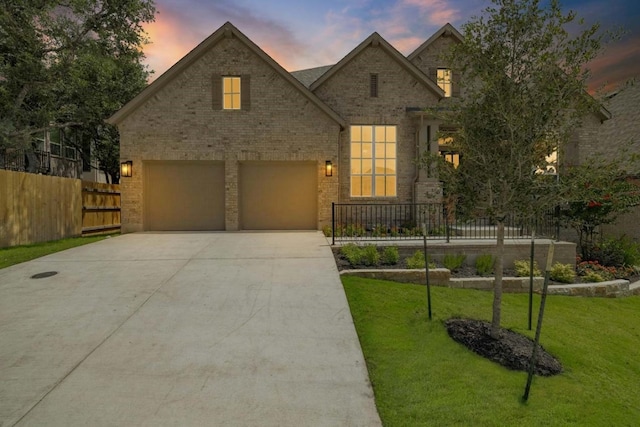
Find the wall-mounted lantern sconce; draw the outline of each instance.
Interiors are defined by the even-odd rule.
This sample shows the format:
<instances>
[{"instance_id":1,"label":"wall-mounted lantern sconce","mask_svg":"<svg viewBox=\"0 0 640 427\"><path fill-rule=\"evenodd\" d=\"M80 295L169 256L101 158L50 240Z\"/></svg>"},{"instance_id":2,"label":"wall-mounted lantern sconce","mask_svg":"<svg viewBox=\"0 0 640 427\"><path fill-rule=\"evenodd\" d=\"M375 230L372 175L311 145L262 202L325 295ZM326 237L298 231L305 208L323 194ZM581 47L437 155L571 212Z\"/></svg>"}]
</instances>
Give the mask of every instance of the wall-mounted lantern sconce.
<instances>
[{"instance_id":1,"label":"wall-mounted lantern sconce","mask_svg":"<svg viewBox=\"0 0 640 427\"><path fill-rule=\"evenodd\" d=\"M132 175L132 161L128 161L122 162L120 166L121 167L120 176L123 177L131 177Z\"/></svg>"},{"instance_id":2,"label":"wall-mounted lantern sconce","mask_svg":"<svg viewBox=\"0 0 640 427\"><path fill-rule=\"evenodd\" d=\"M332 162L329 160L328 159L325 163L325 176L330 177L331 177L333 173L333 169Z\"/></svg>"}]
</instances>

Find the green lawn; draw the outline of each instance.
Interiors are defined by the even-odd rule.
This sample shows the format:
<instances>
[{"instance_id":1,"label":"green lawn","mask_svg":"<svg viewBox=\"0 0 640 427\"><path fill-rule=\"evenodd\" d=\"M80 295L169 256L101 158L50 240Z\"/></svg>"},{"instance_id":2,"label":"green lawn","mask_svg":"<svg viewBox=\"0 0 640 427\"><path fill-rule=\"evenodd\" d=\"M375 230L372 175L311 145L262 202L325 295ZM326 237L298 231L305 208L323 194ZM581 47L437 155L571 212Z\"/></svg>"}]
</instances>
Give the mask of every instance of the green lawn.
<instances>
[{"instance_id":1,"label":"green lawn","mask_svg":"<svg viewBox=\"0 0 640 427\"><path fill-rule=\"evenodd\" d=\"M527 373L511 371L478 356L449 338L443 324L449 317L467 317L490 320L492 294L488 292L434 287L432 291L433 321L428 320L426 306L426 288L422 286L344 276L343 281L374 389L378 408L385 426L640 426L640 297L613 299L548 296L540 344L562 361L565 373L549 378L535 377L528 403L521 403ZM503 301L503 326L534 337L533 331L527 331L528 296L524 294L505 294ZM537 315L540 297L536 297L534 308Z\"/></svg>"},{"instance_id":2,"label":"green lawn","mask_svg":"<svg viewBox=\"0 0 640 427\"><path fill-rule=\"evenodd\" d=\"M55 241L5 248L0 249L0 269L47 255L64 250L102 240L108 237L107 235L101 235L97 236L82 237L63 239Z\"/></svg>"}]
</instances>

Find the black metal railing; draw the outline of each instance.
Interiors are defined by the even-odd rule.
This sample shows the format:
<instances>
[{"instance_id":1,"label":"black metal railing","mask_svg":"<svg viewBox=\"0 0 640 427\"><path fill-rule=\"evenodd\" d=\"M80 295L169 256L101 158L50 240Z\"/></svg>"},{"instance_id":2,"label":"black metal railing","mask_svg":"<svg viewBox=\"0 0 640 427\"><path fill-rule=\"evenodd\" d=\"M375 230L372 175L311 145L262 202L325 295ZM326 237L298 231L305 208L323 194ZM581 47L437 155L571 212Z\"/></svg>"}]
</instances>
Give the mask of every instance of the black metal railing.
<instances>
[{"instance_id":1,"label":"black metal railing","mask_svg":"<svg viewBox=\"0 0 640 427\"><path fill-rule=\"evenodd\" d=\"M456 219L454 215L448 211L446 205L438 203L423 204L345 204L332 203L332 242L355 240L415 240L422 239L424 234L430 239L437 239L449 241L453 239L496 239L497 225L486 218L467 220ZM551 211L534 220L519 220L515 218L507 218L505 222L505 239L529 239L534 231L536 237L558 238L558 225L556 211Z\"/></svg>"},{"instance_id":2,"label":"black metal railing","mask_svg":"<svg viewBox=\"0 0 640 427\"><path fill-rule=\"evenodd\" d=\"M33 150L29 152L23 149L0 149L0 169L10 170L22 172L28 172L44 174L49 174L51 170L51 154L48 152L40 150Z\"/></svg>"}]
</instances>

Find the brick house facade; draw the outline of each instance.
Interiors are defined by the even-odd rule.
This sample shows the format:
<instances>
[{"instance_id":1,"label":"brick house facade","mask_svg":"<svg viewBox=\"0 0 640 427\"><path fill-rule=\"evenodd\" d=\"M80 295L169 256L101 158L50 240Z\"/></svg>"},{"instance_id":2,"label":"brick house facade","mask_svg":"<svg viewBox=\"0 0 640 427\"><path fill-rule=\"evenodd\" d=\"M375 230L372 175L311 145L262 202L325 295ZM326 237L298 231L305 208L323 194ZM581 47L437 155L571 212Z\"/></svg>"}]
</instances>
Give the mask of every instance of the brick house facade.
<instances>
[{"instance_id":1,"label":"brick house facade","mask_svg":"<svg viewBox=\"0 0 640 427\"><path fill-rule=\"evenodd\" d=\"M445 125L425 111L429 107L444 107L464 93L464 88L440 59L440 54L463 36L448 23L406 57L375 32L336 64L289 73L230 23L226 23L109 119L120 130L121 160L132 162L132 176L121 179L122 199L122 231L176 230L320 229L331 222L331 203L419 203L440 201L442 190L440 181L417 162L423 152L443 153L437 132ZM325 168L329 162L333 166L330 174Z\"/></svg>"},{"instance_id":2,"label":"brick house facade","mask_svg":"<svg viewBox=\"0 0 640 427\"><path fill-rule=\"evenodd\" d=\"M448 24L406 58L375 32L338 63L329 67L289 73L230 23L226 23L109 119L120 131L122 161L132 161L132 176L122 179L122 232L158 230L318 229L331 222L331 202L408 203L439 199L440 183L417 167L416 158L426 149L437 150L438 123L422 115L420 111L447 101L445 92L428 73L437 66L438 53L460 34ZM362 176L356 177L352 155L352 134L362 134ZM372 143L367 142L367 132L375 134ZM326 170L327 161L334 167L330 175ZM368 150L377 150L377 155L366 154Z\"/></svg>"}]
</instances>

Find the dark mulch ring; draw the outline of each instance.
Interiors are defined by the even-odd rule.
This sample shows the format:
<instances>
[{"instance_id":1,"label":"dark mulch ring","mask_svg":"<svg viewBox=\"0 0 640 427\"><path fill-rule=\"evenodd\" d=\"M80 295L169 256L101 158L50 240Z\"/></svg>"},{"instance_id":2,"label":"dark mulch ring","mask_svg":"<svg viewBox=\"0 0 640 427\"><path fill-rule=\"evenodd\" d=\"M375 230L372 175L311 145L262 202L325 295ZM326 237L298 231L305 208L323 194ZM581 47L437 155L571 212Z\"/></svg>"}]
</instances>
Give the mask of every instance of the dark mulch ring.
<instances>
[{"instance_id":1,"label":"dark mulch ring","mask_svg":"<svg viewBox=\"0 0 640 427\"><path fill-rule=\"evenodd\" d=\"M502 329L499 339L495 339L490 336L490 323L478 320L454 318L444 322L450 336L456 341L462 344L479 355L512 370L528 371L534 342L529 338L513 331ZM552 376L562 372L562 366L559 361L540 346L538 346L535 369L535 374L541 376Z\"/></svg>"}]
</instances>

